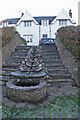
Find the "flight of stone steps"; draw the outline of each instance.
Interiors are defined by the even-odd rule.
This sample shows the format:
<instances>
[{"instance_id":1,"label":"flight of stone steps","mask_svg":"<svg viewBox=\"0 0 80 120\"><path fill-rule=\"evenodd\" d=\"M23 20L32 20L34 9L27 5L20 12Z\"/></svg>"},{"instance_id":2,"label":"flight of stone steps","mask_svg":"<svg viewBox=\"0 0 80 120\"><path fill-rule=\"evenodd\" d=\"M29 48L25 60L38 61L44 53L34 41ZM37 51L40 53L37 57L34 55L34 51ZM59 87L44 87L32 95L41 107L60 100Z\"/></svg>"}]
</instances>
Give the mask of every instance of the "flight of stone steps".
<instances>
[{"instance_id":1,"label":"flight of stone steps","mask_svg":"<svg viewBox=\"0 0 80 120\"><path fill-rule=\"evenodd\" d=\"M47 80L48 86L56 86L69 84L73 84L74 82L74 80L72 80L70 75L68 71L64 66L62 63L62 60L61 62L57 49L58 48L54 45L55 46L51 45L44 45L46 46L42 46L42 48L43 60L45 64L48 69L48 73L51 78L52 79Z\"/></svg>"},{"instance_id":2,"label":"flight of stone steps","mask_svg":"<svg viewBox=\"0 0 80 120\"><path fill-rule=\"evenodd\" d=\"M70 74L68 73L67 69L65 69L59 57L57 49L55 45L54 46L52 45L48 45L50 46L44 45L46 46L42 46L42 52L43 60L45 64L45 66L48 68L48 72L51 77L51 79L47 80L48 87L49 86L57 86L61 85L72 84L74 82L71 78ZM0 75L1 78L2 76L2 82L0 82L0 84L5 85L6 85L6 83L10 78L10 76L11 72L16 71L18 69L19 65L19 63L23 60L24 60L25 57L30 49L30 47L26 46L20 46L16 47L14 52L10 58L2 68L2 75Z\"/></svg>"},{"instance_id":3,"label":"flight of stone steps","mask_svg":"<svg viewBox=\"0 0 80 120\"><path fill-rule=\"evenodd\" d=\"M14 52L10 58L2 68L2 77L1 75L2 79L1 85L2 83L2 85L6 85L6 83L10 78L10 76L11 72L16 71L18 69L19 65L19 64L23 59L24 61L24 59L28 52L30 48L31 47L22 46L18 46L16 47Z\"/></svg>"}]
</instances>

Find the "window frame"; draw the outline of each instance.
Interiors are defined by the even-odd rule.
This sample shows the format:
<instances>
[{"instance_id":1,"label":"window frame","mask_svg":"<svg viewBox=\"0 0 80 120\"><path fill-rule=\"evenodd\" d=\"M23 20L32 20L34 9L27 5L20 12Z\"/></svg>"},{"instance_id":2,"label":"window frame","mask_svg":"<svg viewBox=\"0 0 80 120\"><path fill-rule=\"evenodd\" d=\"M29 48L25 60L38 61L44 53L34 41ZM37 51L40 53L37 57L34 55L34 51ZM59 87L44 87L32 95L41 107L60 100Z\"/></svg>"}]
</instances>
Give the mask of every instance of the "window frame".
<instances>
[{"instance_id":1,"label":"window frame","mask_svg":"<svg viewBox=\"0 0 80 120\"><path fill-rule=\"evenodd\" d=\"M67 24L67 20L59 20L59 26L66 26Z\"/></svg>"},{"instance_id":2,"label":"window frame","mask_svg":"<svg viewBox=\"0 0 80 120\"><path fill-rule=\"evenodd\" d=\"M43 26L48 26L48 20L43 20Z\"/></svg>"},{"instance_id":3,"label":"window frame","mask_svg":"<svg viewBox=\"0 0 80 120\"><path fill-rule=\"evenodd\" d=\"M24 27L31 27L32 25L32 21L24 21Z\"/></svg>"}]
</instances>

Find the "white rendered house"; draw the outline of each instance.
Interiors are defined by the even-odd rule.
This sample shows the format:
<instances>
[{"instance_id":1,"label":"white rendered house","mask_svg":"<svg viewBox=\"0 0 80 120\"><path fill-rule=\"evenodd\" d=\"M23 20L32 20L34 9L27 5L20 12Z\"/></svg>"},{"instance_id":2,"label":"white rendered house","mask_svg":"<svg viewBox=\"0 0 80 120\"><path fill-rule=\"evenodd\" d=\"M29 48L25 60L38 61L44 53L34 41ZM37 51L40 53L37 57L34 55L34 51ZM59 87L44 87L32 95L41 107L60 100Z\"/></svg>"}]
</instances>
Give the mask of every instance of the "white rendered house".
<instances>
[{"instance_id":1,"label":"white rendered house","mask_svg":"<svg viewBox=\"0 0 80 120\"><path fill-rule=\"evenodd\" d=\"M72 14L70 9L69 14L68 16L67 12L63 9L57 16L46 16L38 17L34 17L27 11L23 14L21 18L15 18L13 23L14 23L14 25L22 38L23 38L27 41L27 45L31 46L35 45L39 45L39 40L40 42L41 38L47 37L48 38L55 38L55 34L58 29L63 26L70 26L70 25L72 26L76 24L74 20L72 18ZM7 24L7 26L10 26L10 23L9 25L7 21L6 20Z\"/></svg>"}]
</instances>

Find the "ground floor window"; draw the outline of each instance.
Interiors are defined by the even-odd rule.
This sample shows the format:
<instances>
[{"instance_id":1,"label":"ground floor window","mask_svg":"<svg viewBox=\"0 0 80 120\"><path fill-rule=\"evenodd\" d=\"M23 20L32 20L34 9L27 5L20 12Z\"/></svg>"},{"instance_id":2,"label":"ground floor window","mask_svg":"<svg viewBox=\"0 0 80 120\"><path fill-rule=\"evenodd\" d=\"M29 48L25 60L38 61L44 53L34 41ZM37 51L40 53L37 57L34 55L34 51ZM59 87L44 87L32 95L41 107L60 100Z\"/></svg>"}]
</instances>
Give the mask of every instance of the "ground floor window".
<instances>
[{"instance_id":1,"label":"ground floor window","mask_svg":"<svg viewBox=\"0 0 80 120\"><path fill-rule=\"evenodd\" d=\"M43 34L43 38L47 38L47 34Z\"/></svg>"},{"instance_id":2,"label":"ground floor window","mask_svg":"<svg viewBox=\"0 0 80 120\"><path fill-rule=\"evenodd\" d=\"M32 43L33 37L33 35L24 35L24 39L25 39L27 43Z\"/></svg>"}]
</instances>

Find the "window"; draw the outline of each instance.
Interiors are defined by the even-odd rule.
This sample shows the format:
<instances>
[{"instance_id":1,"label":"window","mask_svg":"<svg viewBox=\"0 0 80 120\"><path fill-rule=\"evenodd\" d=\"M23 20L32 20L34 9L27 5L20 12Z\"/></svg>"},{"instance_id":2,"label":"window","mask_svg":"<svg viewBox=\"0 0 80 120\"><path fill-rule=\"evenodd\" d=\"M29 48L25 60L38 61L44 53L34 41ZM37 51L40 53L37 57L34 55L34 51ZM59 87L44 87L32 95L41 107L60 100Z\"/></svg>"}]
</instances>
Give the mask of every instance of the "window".
<instances>
[{"instance_id":1,"label":"window","mask_svg":"<svg viewBox=\"0 0 80 120\"><path fill-rule=\"evenodd\" d=\"M67 20L59 20L59 26L63 26L67 25Z\"/></svg>"},{"instance_id":2,"label":"window","mask_svg":"<svg viewBox=\"0 0 80 120\"><path fill-rule=\"evenodd\" d=\"M27 22L27 27L29 27L29 22Z\"/></svg>"},{"instance_id":3,"label":"window","mask_svg":"<svg viewBox=\"0 0 80 120\"><path fill-rule=\"evenodd\" d=\"M26 22L24 22L24 27L26 27Z\"/></svg>"},{"instance_id":4,"label":"window","mask_svg":"<svg viewBox=\"0 0 80 120\"><path fill-rule=\"evenodd\" d=\"M48 25L48 21L47 20L43 20L43 26L47 26Z\"/></svg>"},{"instance_id":5,"label":"window","mask_svg":"<svg viewBox=\"0 0 80 120\"><path fill-rule=\"evenodd\" d=\"M31 27L32 23L31 21L27 21L29 22L24 22L24 27Z\"/></svg>"},{"instance_id":6,"label":"window","mask_svg":"<svg viewBox=\"0 0 80 120\"><path fill-rule=\"evenodd\" d=\"M32 43L33 35L24 35L24 39L25 39L27 43Z\"/></svg>"},{"instance_id":7,"label":"window","mask_svg":"<svg viewBox=\"0 0 80 120\"><path fill-rule=\"evenodd\" d=\"M59 19L59 26L61 26L61 21Z\"/></svg>"},{"instance_id":8,"label":"window","mask_svg":"<svg viewBox=\"0 0 80 120\"><path fill-rule=\"evenodd\" d=\"M8 26L8 22L3 22L3 27L7 27Z\"/></svg>"},{"instance_id":9,"label":"window","mask_svg":"<svg viewBox=\"0 0 80 120\"><path fill-rule=\"evenodd\" d=\"M47 34L43 34L43 38L47 38Z\"/></svg>"}]
</instances>

